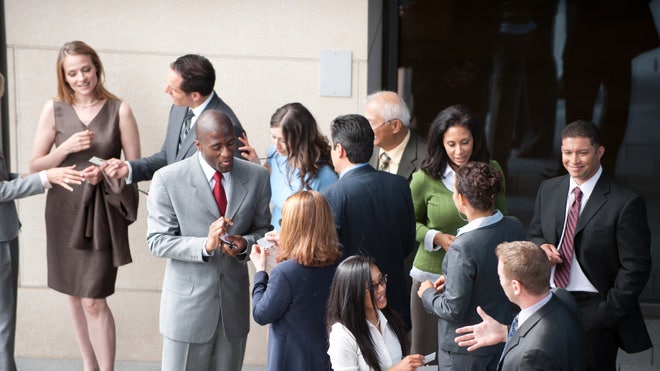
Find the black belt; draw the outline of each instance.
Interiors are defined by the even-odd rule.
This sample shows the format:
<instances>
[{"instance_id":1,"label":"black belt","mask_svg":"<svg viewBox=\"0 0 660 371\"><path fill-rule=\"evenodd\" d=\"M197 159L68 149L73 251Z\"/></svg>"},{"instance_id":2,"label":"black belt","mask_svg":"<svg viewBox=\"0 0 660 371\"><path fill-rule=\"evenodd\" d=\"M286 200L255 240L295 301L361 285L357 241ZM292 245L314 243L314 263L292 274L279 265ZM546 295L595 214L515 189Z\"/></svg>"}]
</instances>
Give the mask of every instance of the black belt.
<instances>
[{"instance_id":1,"label":"black belt","mask_svg":"<svg viewBox=\"0 0 660 371\"><path fill-rule=\"evenodd\" d=\"M586 300L594 298L598 296L598 293L590 292L572 291L570 292L576 301Z\"/></svg>"}]
</instances>

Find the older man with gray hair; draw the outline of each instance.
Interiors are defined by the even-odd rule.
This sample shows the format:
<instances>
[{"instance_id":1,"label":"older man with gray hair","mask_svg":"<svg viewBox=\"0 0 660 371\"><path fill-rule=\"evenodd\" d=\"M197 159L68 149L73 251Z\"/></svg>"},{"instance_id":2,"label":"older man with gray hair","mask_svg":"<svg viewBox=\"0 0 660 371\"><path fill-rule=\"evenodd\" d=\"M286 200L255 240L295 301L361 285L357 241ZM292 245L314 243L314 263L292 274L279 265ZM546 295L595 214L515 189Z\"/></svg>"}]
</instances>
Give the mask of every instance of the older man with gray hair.
<instances>
[{"instance_id":1,"label":"older man with gray hair","mask_svg":"<svg viewBox=\"0 0 660 371\"><path fill-rule=\"evenodd\" d=\"M390 91L381 91L370 95L367 99L367 104L364 116L367 118L374 133L374 150L369 164L379 170L399 175L410 181L413 173L418 169L427 152L427 144L423 139L410 130L410 124L411 116L407 105L399 95Z\"/></svg>"}]
</instances>

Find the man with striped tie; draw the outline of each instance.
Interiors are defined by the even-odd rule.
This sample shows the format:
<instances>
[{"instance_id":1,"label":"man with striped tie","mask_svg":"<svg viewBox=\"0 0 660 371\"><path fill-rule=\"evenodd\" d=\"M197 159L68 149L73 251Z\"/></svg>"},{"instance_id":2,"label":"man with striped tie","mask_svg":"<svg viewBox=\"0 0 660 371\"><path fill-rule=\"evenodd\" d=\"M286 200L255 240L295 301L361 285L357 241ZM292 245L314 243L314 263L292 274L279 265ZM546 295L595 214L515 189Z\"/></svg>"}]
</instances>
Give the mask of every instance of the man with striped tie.
<instances>
[{"instance_id":1,"label":"man with striped tie","mask_svg":"<svg viewBox=\"0 0 660 371\"><path fill-rule=\"evenodd\" d=\"M639 297L649 278L651 269L650 236L645 200L632 190L604 173L601 166L601 160L605 153L598 127L591 122L580 120L567 125L561 132L562 163L569 174L544 181L539 188L528 232L530 240L542 248L553 265L551 285L564 288L572 294L578 304L585 329L586 357L589 370L615 370L618 347L629 353L641 352L652 346L638 301Z\"/></svg>"}]
</instances>

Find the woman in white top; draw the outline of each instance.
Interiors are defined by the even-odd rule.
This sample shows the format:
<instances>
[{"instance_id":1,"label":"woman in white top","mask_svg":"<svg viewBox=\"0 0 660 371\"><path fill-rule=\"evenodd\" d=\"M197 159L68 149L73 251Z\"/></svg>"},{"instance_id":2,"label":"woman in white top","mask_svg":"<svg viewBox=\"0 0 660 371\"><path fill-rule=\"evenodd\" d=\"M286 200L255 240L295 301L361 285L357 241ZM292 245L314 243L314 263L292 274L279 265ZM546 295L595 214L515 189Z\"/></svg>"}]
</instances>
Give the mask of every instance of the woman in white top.
<instances>
[{"instance_id":1,"label":"woman in white top","mask_svg":"<svg viewBox=\"0 0 660 371\"><path fill-rule=\"evenodd\" d=\"M328 353L334 370L373 370L377 371L394 370L415 370L423 365L423 355L408 355L408 343L402 321L395 313L387 307L386 291L387 275L382 274L371 258L364 256L350 256L339 265L334 276L328 303L327 320L329 335L329 348Z\"/></svg>"}]
</instances>

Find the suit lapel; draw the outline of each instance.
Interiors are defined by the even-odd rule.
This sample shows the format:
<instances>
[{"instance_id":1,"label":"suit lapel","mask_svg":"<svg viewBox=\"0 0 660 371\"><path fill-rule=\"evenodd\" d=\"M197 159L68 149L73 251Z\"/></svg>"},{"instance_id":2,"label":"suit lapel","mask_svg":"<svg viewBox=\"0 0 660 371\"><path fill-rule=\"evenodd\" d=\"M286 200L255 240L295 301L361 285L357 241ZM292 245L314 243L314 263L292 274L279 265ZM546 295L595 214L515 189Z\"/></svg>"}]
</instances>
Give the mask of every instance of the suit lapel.
<instances>
[{"instance_id":1,"label":"suit lapel","mask_svg":"<svg viewBox=\"0 0 660 371\"><path fill-rule=\"evenodd\" d=\"M553 196L550 199L550 205L555 205L554 209L555 211L554 219L555 233L555 239L554 243L558 244L561 236L563 232L564 224L566 217L566 206L568 195L569 176L567 175L561 178L556 189L551 190Z\"/></svg>"},{"instance_id":2,"label":"suit lapel","mask_svg":"<svg viewBox=\"0 0 660 371\"><path fill-rule=\"evenodd\" d=\"M417 142L416 138L412 132L410 132L410 137L408 142L403 152L397 173L403 176L407 179L414 171L416 167L414 163L417 159Z\"/></svg>"},{"instance_id":3,"label":"suit lapel","mask_svg":"<svg viewBox=\"0 0 660 371\"><path fill-rule=\"evenodd\" d=\"M216 219L220 217L219 211L208 182L200 164L198 156L194 156L189 158L195 164L191 164L192 169L190 179L190 185L193 190L192 195L193 199L198 200L205 205L207 209L211 212Z\"/></svg>"},{"instance_id":4,"label":"suit lapel","mask_svg":"<svg viewBox=\"0 0 660 371\"><path fill-rule=\"evenodd\" d=\"M610 182L608 177L603 173L600 177L582 212L579 217L575 230L576 234L580 232L603 206L607 201L607 195L610 190Z\"/></svg>"},{"instance_id":5,"label":"suit lapel","mask_svg":"<svg viewBox=\"0 0 660 371\"><path fill-rule=\"evenodd\" d=\"M248 176L243 165L240 160L234 158L234 164L231 173L231 182L230 193L228 196L228 203L226 213L226 218L232 219L244 201L247 196L248 192L246 185L248 181Z\"/></svg>"}]
</instances>

